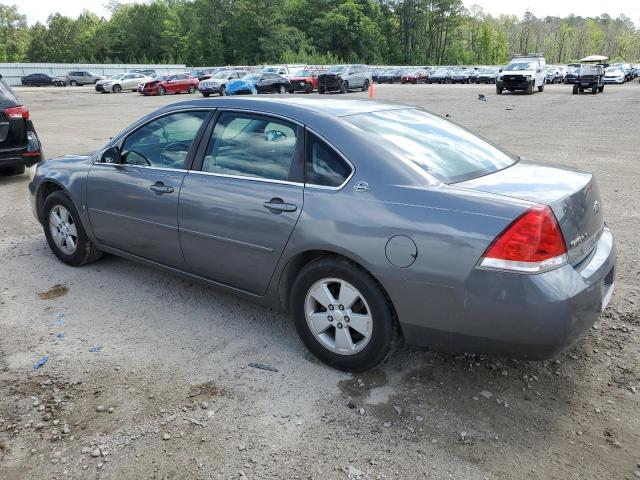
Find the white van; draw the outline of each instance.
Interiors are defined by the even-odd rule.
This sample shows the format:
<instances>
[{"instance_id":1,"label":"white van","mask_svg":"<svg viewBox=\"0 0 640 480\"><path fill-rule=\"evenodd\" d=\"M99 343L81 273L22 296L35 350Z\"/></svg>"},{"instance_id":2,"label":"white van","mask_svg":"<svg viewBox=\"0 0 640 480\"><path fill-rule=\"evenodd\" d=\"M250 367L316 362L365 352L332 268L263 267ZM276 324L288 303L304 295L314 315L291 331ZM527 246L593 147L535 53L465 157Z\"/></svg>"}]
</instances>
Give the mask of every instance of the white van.
<instances>
[{"instance_id":1,"label":"white van","mask_svg":"<svg viewBox=\"0 0 640 480\"><path fill-rule=\"evenodd\" d=\"M524 91L528 94L532 94L536 88L541 93L544 89L545 82L546 60L542 54L526 54L524 55L517 55L510 61L508 65L501 70L496 80L496 94L502 94L503 90L514 91Z\"/></svg>"}]
</instances>

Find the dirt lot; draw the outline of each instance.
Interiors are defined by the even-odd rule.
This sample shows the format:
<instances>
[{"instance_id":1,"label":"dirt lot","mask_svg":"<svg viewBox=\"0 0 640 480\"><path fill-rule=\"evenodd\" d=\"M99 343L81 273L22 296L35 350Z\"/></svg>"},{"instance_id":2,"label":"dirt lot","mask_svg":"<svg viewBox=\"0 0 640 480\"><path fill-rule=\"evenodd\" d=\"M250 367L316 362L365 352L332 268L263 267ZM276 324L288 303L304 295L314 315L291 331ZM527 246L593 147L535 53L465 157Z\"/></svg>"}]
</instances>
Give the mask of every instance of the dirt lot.
<instances>
[{"instance_id":1,"label":"dirt lot","mask_svg":"<svg viewBox=\"0 0 640 480\"><path fill-rule=\"evenodd\" d=\"M552 362L532 363L439 353L406 347L377 371L353 376L326 368L305 351L288 316L113 256L79 270L64 266L50 253L39 225L33 220L26 196L27 176L0 178L0 205L4 208L0 225L0 479L101 478L105 479L162 478L335 479L355 478L556 479L632 479L640 477L640 251L638 240L640 182L640 85L607 86L603 95L571 95L569 86L548 86L543 94L496 96L492 86L376 86L378 99L421 105L455 120L523 156L591 170L598 175L608 222L617 237L619 256L617 285L611 306L581 343ZM134 94L100 95L87 88L23 89L20 94L29 107L48 156L92 150L141 115L182 97L145 98ZM276 373L247 367L252 361L278 368ZM37 371L31 365L47 353L49 362Z\"/></svg>"}]
</instances>

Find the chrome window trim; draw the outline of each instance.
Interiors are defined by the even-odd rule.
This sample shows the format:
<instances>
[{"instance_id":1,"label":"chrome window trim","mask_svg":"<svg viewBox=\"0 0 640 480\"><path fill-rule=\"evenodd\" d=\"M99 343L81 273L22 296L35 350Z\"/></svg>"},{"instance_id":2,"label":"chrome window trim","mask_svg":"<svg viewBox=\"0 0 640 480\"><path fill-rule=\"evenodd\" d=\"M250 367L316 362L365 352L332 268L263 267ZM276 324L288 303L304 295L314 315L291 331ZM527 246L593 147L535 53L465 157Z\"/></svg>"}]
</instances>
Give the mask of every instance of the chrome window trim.
<instances>
[{"instance_id":1,"label":"chrome window trim","mask_svg":"<svg viewBox=\"0 0 640 480\"><path fill-rule=\"evenodd\" d=\"M191 174L197 174L201 175L232 179L243 180L247 180L268 183L287 185L296 186L304 186L304 183L300 182L295 182L284 180L265 179L265 178L236 175L224 174L212 172L205 172L201 170L189 170L188 173Z\"/></svg>"},{"instance_id":2,"label":"chrome window trim","mask_svg":"<svg viewBox=\"0 0 640 480\"><path fill-rule=\"evenodd\" d=\"M305 188L309 188L321 190L337 191L342 190L355 174L356 168L354 164L336 147L322 135L313 129L307 126L306 129L315 135L319 138L324 142L342 158L349 166L351 170L350 174L343 183L335 187L319 185L314 184L305 182ZM307 160L305 154L305 161Z\"/></svg>"},{"instance_id":3,"label":"chrome window trim","mask_svg":"<svg viewBox=\"0 0 640 480\"><path fill-rule=\"evenodd\" d=\"M96 162L93 166L102 167L123 167L136 168L165 171L180 172L186 173L191 171L190 170L184 169L179 169L168 167L151 166L122 163L114 163Z\"/></svg>"}]
</instances>

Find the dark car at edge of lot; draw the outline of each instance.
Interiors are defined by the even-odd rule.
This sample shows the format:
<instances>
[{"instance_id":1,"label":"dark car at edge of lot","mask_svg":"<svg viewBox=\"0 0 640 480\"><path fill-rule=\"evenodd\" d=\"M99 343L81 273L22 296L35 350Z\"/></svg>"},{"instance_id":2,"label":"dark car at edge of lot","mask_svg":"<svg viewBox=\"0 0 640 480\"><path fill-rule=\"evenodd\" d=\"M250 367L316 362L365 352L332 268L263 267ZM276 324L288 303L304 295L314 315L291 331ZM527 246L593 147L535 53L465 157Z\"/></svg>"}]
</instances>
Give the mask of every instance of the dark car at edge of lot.
<instances>
[{"instance_id":1,"label":"dark car at edge of lot","mask_svg":"<svg viewBox=\"0 0 640 480\"><path fill-rule=\"evenodd\" d=\"M39 162L43 158L40 143L32 122L28 109L24 106L11 87L0 76L0 172L14 174L24 173L25 167L29 167Z\"/></svg>"},{"instance_id":2,"label":"dark car at edge of lot","mask_svg":"<svg viewBox=\"0 0 640 480\"><path fill-rule=\"evenodd\" d=\"M37 87L48 86L53 86L64 87L68 85L65 79L47 74L41 73L33 73L28 75L21 77L21 84L24 86L33 86Z\"/></svg>"},{"instance_id":3,"label":"dark car at edge of lot","mask_svg":"<svg viewBox=\"0 0 640 480\"><path fill-rule=\"evenodd\" d=\"M605 74L603 65L584 64L580 66L578 77L578 81L573 85L572 94L582 93L586 90L590 90L592 94L603 93L605 85L604 78Z\"/></svg>"}]
</instances>

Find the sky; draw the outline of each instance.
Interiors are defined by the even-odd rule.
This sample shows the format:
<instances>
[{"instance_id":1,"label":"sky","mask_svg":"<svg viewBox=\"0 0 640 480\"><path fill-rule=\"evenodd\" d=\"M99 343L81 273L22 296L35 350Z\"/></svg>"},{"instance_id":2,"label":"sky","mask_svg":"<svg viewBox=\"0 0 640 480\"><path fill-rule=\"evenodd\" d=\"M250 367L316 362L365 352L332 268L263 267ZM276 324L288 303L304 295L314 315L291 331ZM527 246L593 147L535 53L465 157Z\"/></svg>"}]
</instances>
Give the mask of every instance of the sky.
<instances>
[{"instance_id":1,"label":"sky","mask_svg":"<svg viewBox=\"0 0 640 480\"><path fill-rule=\"evenodd\" d=\"M479 5L488 13L493 15L506 14L513 14L519 17L529 8L536 17L553 16L559 16L563 17L573 13L580 16L596 16L606 13L614 18L623 13L632 19L640 27L640 0L609 0L602 2L590 0L463 0L464 5L469 7L475 4ZM43 0L0 0L4 4L18 4L21 12L27 14L29 25L37 21L46 22L47 17L52 13L58 12L76 18L85 8L101 16L108 17L108 11L104 6L108 0L59 0L47 2ZM121 0L121 3L130 3L137 0Z\"/></svg>"}]
</instances>

